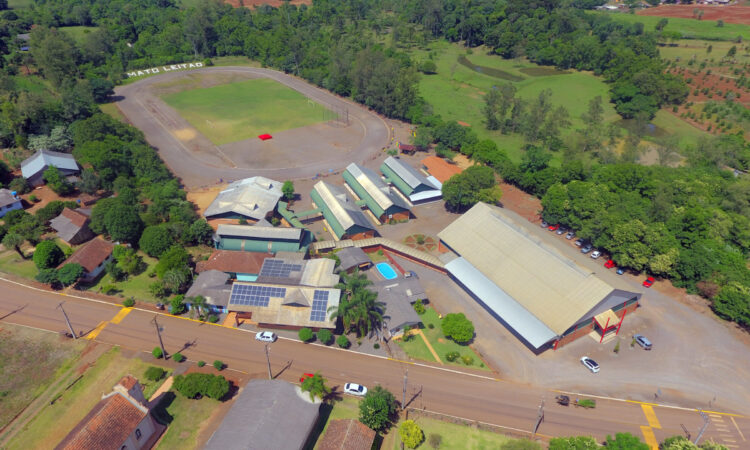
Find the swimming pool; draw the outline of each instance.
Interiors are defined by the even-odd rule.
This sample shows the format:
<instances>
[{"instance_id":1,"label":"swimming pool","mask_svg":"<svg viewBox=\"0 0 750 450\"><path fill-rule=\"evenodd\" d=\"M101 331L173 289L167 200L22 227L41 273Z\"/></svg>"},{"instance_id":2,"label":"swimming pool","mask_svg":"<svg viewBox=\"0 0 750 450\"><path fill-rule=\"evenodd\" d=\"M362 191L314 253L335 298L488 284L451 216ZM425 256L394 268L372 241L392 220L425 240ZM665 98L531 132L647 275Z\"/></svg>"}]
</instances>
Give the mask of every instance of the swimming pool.
<instances>
[{"instance_id":1,"label":"swimming pool","mask_svg":"<svg viewBox=\"0 0 750 450\"><path fill-rule=\"evenodd\" d=\"M385 262L377 263L376 267L379 272L385 279L390 280L397 278L397 274L394 270L389 264Z\"/></svg>"}]
</instances>

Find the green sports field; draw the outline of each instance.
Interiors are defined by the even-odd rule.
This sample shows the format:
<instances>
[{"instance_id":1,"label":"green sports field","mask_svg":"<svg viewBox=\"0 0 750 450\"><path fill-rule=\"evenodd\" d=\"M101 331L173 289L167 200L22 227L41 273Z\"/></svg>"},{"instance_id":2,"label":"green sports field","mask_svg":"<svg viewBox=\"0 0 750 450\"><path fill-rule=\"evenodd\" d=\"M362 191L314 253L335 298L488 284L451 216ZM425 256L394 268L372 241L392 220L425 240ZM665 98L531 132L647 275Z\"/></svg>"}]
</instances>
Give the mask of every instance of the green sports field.
<instances>
[{"instance_id":1,"label":"green sports field","mask_svg":"<svg viewBox=\"0 0 750 450\"><path fill-rule=\"evenodd\" d=\"M316 124L333 118L331 111L319 104L309 100L299 92L264 77L206 88L187 90L162 96L163 100L178 111L181 116L217 146L256 137L265 133L271 134L290 129Z\"/></svg>"}]
</instances>

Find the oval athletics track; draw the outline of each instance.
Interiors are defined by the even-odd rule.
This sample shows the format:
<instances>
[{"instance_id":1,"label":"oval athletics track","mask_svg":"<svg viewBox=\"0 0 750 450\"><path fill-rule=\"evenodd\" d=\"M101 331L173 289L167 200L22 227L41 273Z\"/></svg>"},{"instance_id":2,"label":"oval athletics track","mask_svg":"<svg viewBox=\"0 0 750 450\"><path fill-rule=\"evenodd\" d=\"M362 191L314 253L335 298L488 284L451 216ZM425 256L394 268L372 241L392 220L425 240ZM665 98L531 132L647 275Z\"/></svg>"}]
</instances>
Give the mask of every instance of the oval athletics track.
<instances>
[{"instance_id":1,"label":"oval athletics track","mask_svg":"<svg viewBox=\"0 0 750 450\"><path fill-rule=\"evenodd\" d=\"M382 118L358 104L344 99L299 79L275 70L236 66L211 67L187 71L162 73L115 89L116 104L128 121L143 132L149 144L157 149L161 158L186 187L193 188L215 185L222 181L233 180L260 175L274 179L298 179L311 178L317 174L340 170L353 162L361 164L377 155L389 142L390 135L388 126ZM189 141L178 139L175 134L178 130L193 129L176 111L167 105L151 91L154 85L174 81L193 73L208 74L246 74L252 76L269 78L297 91L316 102L341 110L347 110L350 123L349 127L357 127L362 137L358 144L346 149L344 154L335 154L309 164L292 167L239 167L223 154L222 150L199 133Z\"/></svg>"}]
</instances>

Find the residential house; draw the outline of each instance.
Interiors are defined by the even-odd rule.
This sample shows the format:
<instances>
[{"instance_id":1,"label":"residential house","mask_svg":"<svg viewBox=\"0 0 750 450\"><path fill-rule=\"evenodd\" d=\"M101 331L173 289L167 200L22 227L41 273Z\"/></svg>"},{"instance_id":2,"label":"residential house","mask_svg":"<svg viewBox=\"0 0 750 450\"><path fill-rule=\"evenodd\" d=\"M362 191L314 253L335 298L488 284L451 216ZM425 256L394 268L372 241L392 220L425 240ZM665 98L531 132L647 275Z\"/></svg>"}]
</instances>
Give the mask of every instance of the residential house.
<instances>
[{"instance_id":1,"label":"residential house","mask_svg":"<svg viewBox=\"0 0 750 450\"><path fill-rule=\"evenodd\" d=\"M330 421L325 434L317 444L318 450L371 450L377 433L357 420L353 419L337 419Z\"/></svg>"},{"instance_id":2,"label":"residential house","mask_svg":"<svg viewBox=\"0 0 750 450\"><path fill-rule=\"evenodd\" d=\"M46 150L38 150L35 154L25 160L21 164L21 169L23 177L33 186L38 186L44 184L43 175L46 170L52 166L56 167L60 172L62 176L67 177L75 175L79 173L80 169L75 159L72 154L57 152Z\"/></svg>"},{"instance_id":3,"label":"residential house","mask_svg":"<svg viewBox=\"0 0 750 450\"><path fill-rule=\"evenodd\" d=\"M266 253L243 251L215 250L206 261L199 261L196 265L196 272L200 274L205 271L212 270L220 271L226 273L231 278L241 281L255 281L266 258L273 258L273 253Z\"/></svg>"},{"instance_id":4,"label":"residential house","mask_svg":"<svg viewBox=\"0 0 750 450\"><path fill-rule=\"evenodd\" d=\"M15 210L23 209L22 202L21 198L17 196L14 192L7 189L0 189L0 218L5 216L9 212Z\"/></svg>"},{"instance_id":5,"label":"residential house","mask_svg":"<svg viewBox=\"0 0 750 450\"><path fill-rule=\"evenodd\" d=\"M113 258L112 254L114 247L113 243L97 238L86 243L75 251L72 255L60 264L59 268L70 263L78 263L83 267L84 273L81 280L85 282L92 282L104 271L106 264L110 262Z\"/></svg>"},{"instance_id":6,"label":"residential house","mask_svg":"<svg viewBox=\"0 0 750 450\"><path fill-rule=\"evenodd\" d=\"M200 295L206 299L206 305L212 312L219 313L226 313L232 287L229 274L218 270L205 270L198 275L185 295L187 304L191 304L190 298Z\"/></svg>"},{"instance_id":7,"label":"residential house","mask_svg":"<svg viewBox=\"0 0 750 450\"><path fill-rule=\"evenodd\" d=\"M402 335L406 326L412 327L417 325L422 321L414 309L413 304L418 300L425 300L426 294L418 279L414 277L400 279L379 281L367 287L373 291L378 293L378 301L385 303L385 312L383 319L386 328L392 337Z\"/></svg>"},{"instance_id":8,"label":"residential house","mask_svg":"<svg viewBox=\"0 0 750 450\"><path fill-rule=\"evenodd\" d=\"M82 209L72 209L65 207L60 215L50 221L50 226L56 231L59 238L71 245L78 245L91 239L96 235L89 229L90 217L90 210Z\"/></svg>"}]
</instances>

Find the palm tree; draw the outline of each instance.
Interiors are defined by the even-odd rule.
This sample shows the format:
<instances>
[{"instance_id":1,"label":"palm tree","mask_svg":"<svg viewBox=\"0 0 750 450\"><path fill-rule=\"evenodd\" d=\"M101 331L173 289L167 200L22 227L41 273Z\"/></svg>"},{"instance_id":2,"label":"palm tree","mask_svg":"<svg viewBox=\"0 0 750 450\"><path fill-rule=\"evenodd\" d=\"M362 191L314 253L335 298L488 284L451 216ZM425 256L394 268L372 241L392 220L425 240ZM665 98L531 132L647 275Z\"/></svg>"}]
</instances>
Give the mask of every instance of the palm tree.
<instances>
[{"instance_id":1,"label":"palm tree","mask_svg":"<svg viewBox=\"0 0 750 450\"><path fill-rule=\"evenodd\" d=\"M377 301L377 293L368 289L360 289L354 293L350 301L349 322L357 331L358 336L368 335L374 330L379 328L382 323L385 310L385 303Z\"/></svg>"},{"instance_id":2,"label":"palm tree","mask_svg":"<svg viewBox=\"0 0 750 450\"><path fill-rule=\"evenodd\" d=\"M338 306L333 306L327 309L331 319L341 318L343 326L345 330L351 330L353 323L357 321L356 305L352 301L357 292L364 291L366 287L372 283L364 274L356 271L350 275L348 274L341 274L342 282L338 283L335 287L342 291L342 296Z\"/></svg>"},{"instance_id":3,"label":"palm tree","mask_svg":"<svg viewBox=\"0 0 750 450\"><path fill-rule=\"evenodd\" d=\"M319 372L316 372L313 377L309 377L305 379L302 383L301 387L302 391L306 391L309 392L311 400L314 401L315 397L323 399L331 392L331 388L326 385L326 380L321 376Z\"/></svg>"},{"instance_id":4,"label":"palm tree","mask_svg":"<svg viewBox=\"0 0 750 450\"><path fill-rule=\"evenodd\" d=\"M191 306L196 309L198 316L202 316L203 312L207 310L207 302L204 296L198 295L190 299Z\"/></svg>"}]
</instances>

